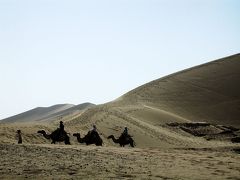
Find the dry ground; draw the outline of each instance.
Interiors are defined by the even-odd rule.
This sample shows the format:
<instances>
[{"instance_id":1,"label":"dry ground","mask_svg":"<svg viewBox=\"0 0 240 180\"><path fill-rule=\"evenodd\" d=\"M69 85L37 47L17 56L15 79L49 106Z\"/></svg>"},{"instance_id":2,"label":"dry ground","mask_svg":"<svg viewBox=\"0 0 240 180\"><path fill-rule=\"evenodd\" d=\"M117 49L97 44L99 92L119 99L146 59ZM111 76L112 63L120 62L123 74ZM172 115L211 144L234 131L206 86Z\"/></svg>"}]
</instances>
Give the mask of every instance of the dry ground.
<instances>
[{"instance_id":1,"label":"dry ground","mask_svg":"<svg viewBox=\"0 0 240 180\"><path fill-rule=\"evenodd\" d=\"M68 146L62 145L51 145L47 144L39 145L32 145L0 144L0 152L1 156L0 165L0 179L20 179L24 178L35 179L118 179L240 179L240 155L232 149L237 147L209 149L163 149L143 148L145 149L133 148L101 147L78 145L72 145Z\"/></svg>"},{"instance_id":2,"label":"dry ground","mask_svg":"<svg viewBox=\"0 0 240 180\"><path fill-rule=\"evenodd\" d=\"M25 178L34 179L215 179L240 179L240 145L226 141L214 140L208 141L202 137L196 137L179 129L175 129L170 126L153 126L151 123L142 121L135 124L135 128L143 132L141 136L136 133L132 124L131 129L136 140L137 148L132 148L128 147L122 148L106 139L106 135L111 132L109 127L116 127L109 124L114 122L108 121L108 127L103 125L99 127L102 132L101 136L104 141L104 147L88 146L77 143L76 139L70 135L72 145L68 145L60 144L52 145L50 141L45 139L36 131L40 129L46 129L49 133L57 127L53 124L20 123L0 124L0 179L21 179ZM15 133L17 129L21 129L23 133L23 145L16 145ZM72 133L76 131L85 132L87 130L77 128L82 126L67 126L66 130ZM197 132L206 132L204 129L197 129ZM144 138L148 133L152 135L149 137ZM207 133L211 130L208 126Z\"/></svg>"}]
</instances>

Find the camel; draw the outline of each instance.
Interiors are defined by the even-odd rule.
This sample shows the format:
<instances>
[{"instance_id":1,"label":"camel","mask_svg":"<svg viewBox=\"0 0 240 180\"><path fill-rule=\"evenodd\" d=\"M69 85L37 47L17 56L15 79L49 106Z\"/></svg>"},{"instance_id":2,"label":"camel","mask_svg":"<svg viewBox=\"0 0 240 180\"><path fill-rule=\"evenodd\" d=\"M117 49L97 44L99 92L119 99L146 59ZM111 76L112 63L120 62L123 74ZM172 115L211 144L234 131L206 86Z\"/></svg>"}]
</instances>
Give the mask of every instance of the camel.
<instances>
[{"instance_id":1,"label":"camel","mask_svg":"<svg viewBox=\"0 0 240 180\"><path fill-rule=\"evenodd\" d=\"M134 147L135 145L135 143L131 136L124 137L122 134L117 140L113 135L111 135L107 137L109 138L107 139L112 139L114 143L116 143L120 145L122 147L126 146L124 145L130 144L131 147Z\"/></svg>"},{"instance_id":2,"label":"camel","mask_svg":"<svg viewBox=\"0 0 240 180\"><path fill-rule=\"evenodd\" d=\"M97 132L87 132L89 133L82 138L80 137L80 133L74 133L73 136L77 137L78 142L81 143L86 143L86 145L95 144L97 146L102 146L103 142L101 138Z\"/></svg>"},{"instance_id":3,"label":"camel","mask_svg":"<svg viewBox=\"0 0 240 180\"><path fill-rule=\"evenodd\" d=\"M50 134L48 134L43 130L39 130L38 133L43 134L43 135L46 139L50 139L52 140L51 144L55 144L57 142L66 142L64 143L70 145L70 139L68 135L66 134L68 133L60 133L59 130L61 129L58 129L56 130Z\"/></svg>"}]
</instances>

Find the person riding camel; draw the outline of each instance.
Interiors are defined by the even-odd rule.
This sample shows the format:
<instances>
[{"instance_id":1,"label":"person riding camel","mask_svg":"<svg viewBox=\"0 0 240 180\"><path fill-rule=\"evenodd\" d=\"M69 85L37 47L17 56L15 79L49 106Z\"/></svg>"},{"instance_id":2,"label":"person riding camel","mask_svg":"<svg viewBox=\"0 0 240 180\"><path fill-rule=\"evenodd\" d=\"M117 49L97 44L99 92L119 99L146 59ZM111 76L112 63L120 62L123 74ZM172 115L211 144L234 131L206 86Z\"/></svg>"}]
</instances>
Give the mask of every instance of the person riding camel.
<instances>
[{"instance_id":1,"label":"person riding camel","mask_svg":"<svg viewBox=\"0 0 240 180\"><path fill-rule=\"evenodd\" d=\"M60 126L60 131L63 132L64 132L64 126L62 121L60 121L60 125L59 128Z\"/></svg>"},{"instance_id":2,"label":"person riding camel","mask_svg":"<svg viewBox=\"0 0 240 180\"><path fill-rule=\"evenodd\" d=\"M93 135L98 137L99 135L97 131L97 128L95 124L91 127L93 128L88 132L89 135Z\"/></svg>"},{"instance_id":3,"label":"person riding camel","mask_svg":"<svg viewBox=\"0 0 240 180\"><path fill-rule=\"evenodd\" d=\"M97 132L97 130L96 125L93 125L92 133L93 132Z\"/></svg>"},{"instance_id":4,"label":"person riding camel","mask_svg":"<svg viewBox=\"0 0 240 180\"><path fill-rule=\"evenodd\" d=\"M64 126L63 121L60 121L59 130L59 135L62 135L67 134L64 129Z\"/></svg>"},{"instance_id":5,"label":"person riding camel","mask_svg":"<svg viewBox=\"0 0 240 180\"><path fill-rule=\"evenodd\" d=\"M93 125L91 130L88 132L92 134L93 133L97 133L97 130L96 125Z\"/></svg>"},{"instance_id":6,"label":"person riding camel","mask_svg":"<svg viewBox=\"0 0 240 180\"><path fill-rule=\"evenodd\" d=\"M127 138L128 136L129 138L128 130L127 126L126 128L125 126L123 133L122 132L121 137Z\"/></svg>"}]
</instances>

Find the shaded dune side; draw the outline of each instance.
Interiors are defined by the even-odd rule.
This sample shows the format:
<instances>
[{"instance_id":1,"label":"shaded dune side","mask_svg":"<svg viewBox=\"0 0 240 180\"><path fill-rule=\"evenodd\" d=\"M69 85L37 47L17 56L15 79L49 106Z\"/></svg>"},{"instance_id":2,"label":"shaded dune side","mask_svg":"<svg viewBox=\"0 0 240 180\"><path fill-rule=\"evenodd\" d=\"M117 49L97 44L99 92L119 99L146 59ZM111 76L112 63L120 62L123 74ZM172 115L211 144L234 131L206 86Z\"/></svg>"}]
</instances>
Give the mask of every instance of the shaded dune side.
<instances>
[{"instance_id":1,"label":"shaded dune side","mask_svg":"<svg viewBox=\"0 0 240 180\"><path fill-rule=\"evenodd\" d=\"M77 105L76 105L72 107L66 109L50 115L49 116L39 120L40 121L49 122L53 122L57 121L57 124L59 120L65 121L69 121L69 120L73 119L78 116L86 110L90 108L95 106L95 104L89 103L85 103Z\"/></svg>"}]
</instances>

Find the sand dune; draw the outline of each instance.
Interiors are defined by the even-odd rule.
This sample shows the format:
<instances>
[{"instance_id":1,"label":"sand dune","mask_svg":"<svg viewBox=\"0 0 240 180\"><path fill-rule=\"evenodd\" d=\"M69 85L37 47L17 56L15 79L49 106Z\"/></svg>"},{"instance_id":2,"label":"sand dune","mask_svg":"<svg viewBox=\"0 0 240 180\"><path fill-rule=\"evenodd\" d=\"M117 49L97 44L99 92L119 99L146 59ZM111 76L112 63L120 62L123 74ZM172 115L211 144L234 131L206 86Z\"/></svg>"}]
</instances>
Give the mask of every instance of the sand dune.
<instances>
[{"instance_id":1,"label":"sand dune","mask_svg":"<svg viewBox=\"0 0 240 180\"><path fill-rule=\"evenodd\" d=\"M100 133L104 140L113 146L117 146L105 138L111 134L118 137L125 126L129 127L129 133L133 135L139 147L198 147L204 145L208 146L208 142L203 137L195 137L190 133L183 131L183 128L173 128L166 125L169 123L176 122L180 123L201 122L206 122L215 125L224 125L239 128L239 119L240 115L239 102L239 95L240 87L238 81L240 78L240 55L238 54L195 67L164 77L146 84L133 90L114 101L105 104L92 107L92 104L86 104L77 106L67 105L55 106L41 110L36 109L16 116L9 119L9 122L15 122L34 121L41 119L42 122L48 122L54 120L50 127L52 131L58 126L58 122L61 118L71 133L78 132L82 134L86 134L94 123L96 124ZM91 108L85 111L78 111L90 106ZM36 118L29 118L32 116Z\"/></svg>"},{"instance_id":2,"label":"sand dune","mask_svg":"<svg viewBox=\"0 0 240 180\"><path fill-rule=\"evenodd\" d=\"M4 119L0 122L8 123L25 122L46 121L52 121L62 119L67 117L65 116L73 115L71 116L78 114L86 109L94 106L94 104L88 103L84 103L82 104L77 105L67 104L60 104L49 107L38 107L23 113Z\"/></svg>"},{"instance_id":3,"label":"sand dune","mask_svg":"<svg viewBox=\"0 0 240 180\"><path fill-rule=\"evenodd\" d=\"M240 111L239 107L240 101L240 84L238 83L240 79L240 54L239 54L228 57L195 67L182 71L160 79L151 82L136 89L131 91L120 98L119 101L123 101L126 103L133 103L146 105L166 111L188 120L197 122L201 121L233 126L240 127L240 123L239 119L240 115Z\"/></svg>"},{"instance_id":4,"label":"sand dune","mask_svg":"<svg viewBox=\"0 0 240 180\"><path fill-rule=\"evenodd\" d=\"M139 143L139 146L143 147L156 146L160 147L165 146L184 146L189 144L186 140L188 135L181 132L174 131L165 126L167 123L174 122L184 123L189 122L206 122L218 125L222 125L240 127L239 120L240 114L239 103L239 99L240 86L238 82L240 78L240 54L231 56L205 64L182 71L151 82L136 89L131 91L114 101L94 108L87 111L69 123L69 126L79 126L79 128L86 129L90 128L91 124L96 123L105 137L108 134L120 135L124 126L128 126L131 132ZM190 143L192 146L195 143Z\"/></svg>"}]
</instances>

